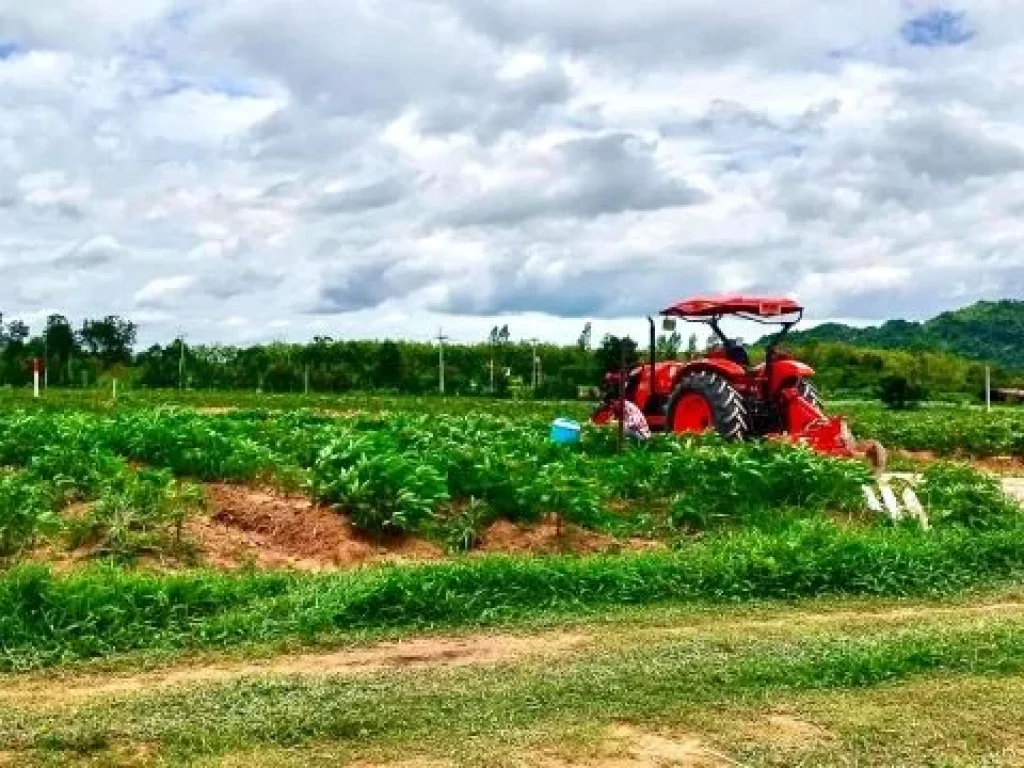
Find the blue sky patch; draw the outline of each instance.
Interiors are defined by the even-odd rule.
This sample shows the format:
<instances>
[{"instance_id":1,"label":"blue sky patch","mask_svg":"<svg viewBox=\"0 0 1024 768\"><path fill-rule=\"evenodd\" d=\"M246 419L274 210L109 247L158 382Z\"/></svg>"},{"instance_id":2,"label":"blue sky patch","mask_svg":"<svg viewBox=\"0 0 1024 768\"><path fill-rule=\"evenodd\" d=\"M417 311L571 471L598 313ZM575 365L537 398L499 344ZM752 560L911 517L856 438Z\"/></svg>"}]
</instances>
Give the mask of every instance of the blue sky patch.
<instances>
[{"instance_id":1,"label":"blue sky patch","mask_svg":"<svg viewBox=\"0 0 1024 768\"><path fill-rule=\"evenodd\" d=\"M975 33L968 23L965 12L956 12L946 9L936 9L912 18L903 24L900 31L903 38L909 45L926 47L953 46L964 44L974 37Z\"/></svg>"},{"instance_id":2,"label":"blue sky patch","mask_svg":"<svg viewBox=\"0 0 1024 768\"><path fill-rule=\"evenodd\" d=\"M262 95L260 91L253 84L242 78L222 74L209 76L203 79L203 85L205 89L223 94L231 98L247 98L258 97Z\"/></svg>"}]
</instances>

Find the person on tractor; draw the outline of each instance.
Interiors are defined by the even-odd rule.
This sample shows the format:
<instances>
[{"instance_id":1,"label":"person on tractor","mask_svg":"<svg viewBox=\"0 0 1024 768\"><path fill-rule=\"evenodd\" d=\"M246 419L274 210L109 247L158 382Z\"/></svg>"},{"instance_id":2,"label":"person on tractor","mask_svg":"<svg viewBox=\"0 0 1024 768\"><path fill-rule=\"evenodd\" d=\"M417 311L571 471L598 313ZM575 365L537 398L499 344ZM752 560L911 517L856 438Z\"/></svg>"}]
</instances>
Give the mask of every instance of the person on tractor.
<instances>
[{"instance_id":1,"label":"person on tractor","mask_svg":"<svg viewBox=\"0 0 1024 768\"><path fill-rule=\"evenodd\" d=\"M746 369L750 368L751 363L749 354L746 348L739 339L728 339L724 347L725 356L730 360L742 366Z\"/></svg>"}]
</instances>

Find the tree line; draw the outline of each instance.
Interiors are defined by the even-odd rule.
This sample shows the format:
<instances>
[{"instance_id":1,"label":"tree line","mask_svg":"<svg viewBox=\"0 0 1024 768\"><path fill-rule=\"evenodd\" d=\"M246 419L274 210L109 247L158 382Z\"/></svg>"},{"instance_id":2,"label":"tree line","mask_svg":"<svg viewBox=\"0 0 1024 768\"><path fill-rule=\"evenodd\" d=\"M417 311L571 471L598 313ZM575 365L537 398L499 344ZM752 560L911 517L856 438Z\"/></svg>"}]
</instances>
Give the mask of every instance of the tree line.
<instances>
[{"instance_id":1,"label":"tree line","mask_svg":"<svg viewBox=\"0 0 1024 768\"><path fill-rule=\"evenodd\" d=\"M305 392L383 391L420 394L439 391L440 351L436 343L386 340L342 340L319 336L307 343L271 343L247 346L185 344L181 339L136 350L137 325L117 315L85 320L76 328L64 315L51 315L37 335L21 320L4 321L0 314L0 386L30 386L33 359L41 361L47 386L90 387L116 377L129 387L258 390L269 392ZM445 393L454 394L528 395L549 398L577 397L582 389L597 386L604 371L617 369L624 358L629 366L646 358L646 347L627 337L606 336L595 342L588 322L574 345L565 345L513 340L508 326L494 327L486 340L476 344L446 344L443 349ZM817 369L819 386L831 394L874 396L884 379L899 375L928 393L979 393L984 386L985 364L941 352L869 349L836 342L813 342L788 346L790 351ZM657 338L658 359L685 358L699 355L704 347L693 334L685 344L677 332ZM998 366L991 369L994 386L1012 386L1023 379L1018 372Z\"/></svg>"}]
</instances>

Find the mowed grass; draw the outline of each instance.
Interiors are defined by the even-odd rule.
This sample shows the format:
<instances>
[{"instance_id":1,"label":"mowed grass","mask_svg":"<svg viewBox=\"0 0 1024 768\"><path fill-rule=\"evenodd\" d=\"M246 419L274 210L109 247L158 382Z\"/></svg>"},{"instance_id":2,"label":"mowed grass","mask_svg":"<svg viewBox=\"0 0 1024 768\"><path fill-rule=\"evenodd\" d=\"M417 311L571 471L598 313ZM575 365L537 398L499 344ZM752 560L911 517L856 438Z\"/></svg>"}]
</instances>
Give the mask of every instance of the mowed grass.
<instances>
[{"instance_id":1,"label":"mowed grass","mask_svg":"<svg viewBox=\"0 0 1024 768\"><path fill-rule=\"evenodd\" d=\"M376 764L412 759L414 766L433 759L464 765L558 765L622 758L640 765L669 742L708 758L693 765L1009 765L1024 741L1024 604L1006 594L968 600L965 605L832 604L821 613L799 606L763 610L750 617L644 611L633 627L620 616L574 629L587 635L587 643L554 659L545 655L463 667L369 670L360 675L266 675L110 694L86 699L58 695L76 682L73 673L50 678L53 691L44 701L0 704L0 742L11 765L336 765L355 760Z\"/></svg>"}]
</instances>

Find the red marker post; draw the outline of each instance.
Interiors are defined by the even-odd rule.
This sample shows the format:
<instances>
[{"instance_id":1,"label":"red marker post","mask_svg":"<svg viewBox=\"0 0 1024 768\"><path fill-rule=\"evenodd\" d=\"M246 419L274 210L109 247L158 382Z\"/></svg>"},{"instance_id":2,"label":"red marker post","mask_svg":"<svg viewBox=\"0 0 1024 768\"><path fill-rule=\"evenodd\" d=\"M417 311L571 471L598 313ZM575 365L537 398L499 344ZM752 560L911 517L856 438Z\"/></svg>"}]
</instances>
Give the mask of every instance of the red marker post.
<instances>
[{"instance_id":1,"label":"red marker post","mask_svg":"<svg viewBox=\"0 0 1024 768\"><path fill-rule=\"evenodd\" d=\"M33 358L33 389L35 398L40 398L40 362L38 358Z\"/></svg>"}]
</instances>

